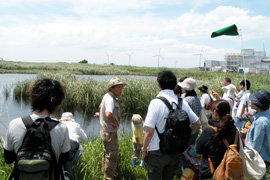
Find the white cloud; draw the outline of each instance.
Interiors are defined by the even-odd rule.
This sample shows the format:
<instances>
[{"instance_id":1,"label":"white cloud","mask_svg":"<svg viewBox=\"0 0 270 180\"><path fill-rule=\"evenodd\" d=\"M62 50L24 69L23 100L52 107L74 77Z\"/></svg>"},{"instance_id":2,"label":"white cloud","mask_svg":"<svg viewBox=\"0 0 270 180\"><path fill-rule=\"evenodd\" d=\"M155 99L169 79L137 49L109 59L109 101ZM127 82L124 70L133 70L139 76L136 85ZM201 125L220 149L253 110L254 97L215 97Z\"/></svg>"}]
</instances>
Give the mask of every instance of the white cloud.
<instances>
[{"instance_id":1,"label":"white cloud","mask_svg":"<svg viewBox=\"0 0 270 180\"><path fill-rule=\"evenodd\" d=\"M127 13L121 14L120 11L126 11L141 8L151 8L159 3L166 3L163 0L155 2L154 5L152 0L146 1L131 0L128 4L118 0L109 1L106 7L103 7L105 1L72 1L75 12L81 12L82 17L62 16L61 15L50 17L49 21L38 21L40 17L26 19L15 16L1 16L0 22L14 22L4 26L0 26L0 36L1 40L0 45L2 52L1 56L7 59L19 60L42 61L71 61L76 62L82 59L87 59L92 63L97 63L102 64L107 62L106 51L112 56L110 60L116 64L128 64L128 57L125 53L135 52L132 56L131 64L141 66L157 66L157 59L152 57L158 53L159 48L161 48L161 54L165 59L160 61L160 66L174 67L177 60L177 67L193 67L198 65L199 61L199 56L193 56L201 52L202 47L204 47L203 54L206 59L212 59L223 60L225 53L235 51L241 46L234 46L240 43L239 39L226 37L214 40L210 38L211 32L221 28L235 23L238 27L243 29L244 36L244 40L263 38L270 38L269 28L269 17L261 16L251 16L248 10L229 6L220 6L207 13L202 14L193 9L186 13L174 18L165 18L155 16L151 11L146 13L138 14ZM230 42L235 42L234 45L228 49L221 46L212 47L214 43L225 39ZM113 9L112 11L104 13L107 15L113 11L118 11L117 15L112 14L110 18L97 17L109 9ZM91 13L99 15L91 17ZM34 24L30 21L35 20Z\"/></svg>"}]
</instances>

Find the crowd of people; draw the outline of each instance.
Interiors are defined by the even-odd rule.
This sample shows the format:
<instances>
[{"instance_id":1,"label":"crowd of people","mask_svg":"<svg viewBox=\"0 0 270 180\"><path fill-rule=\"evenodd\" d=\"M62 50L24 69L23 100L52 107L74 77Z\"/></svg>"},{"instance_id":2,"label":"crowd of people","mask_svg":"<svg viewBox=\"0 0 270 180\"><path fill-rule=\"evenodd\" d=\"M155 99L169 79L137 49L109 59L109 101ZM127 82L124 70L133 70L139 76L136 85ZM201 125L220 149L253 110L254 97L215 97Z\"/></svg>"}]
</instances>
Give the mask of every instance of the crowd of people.
<instances>
[{"instance_id":1,"label":"crowd of people","mask_svg":"<svg viewBox=\"0 0 270 180\"><path fill-rule=\"evenodd\" d=\"M131 167L138 165L147 168L147 180L173 180L180 162L182 173L181 180L197 178L203 180L209 180L213 178L213 173L210 168L209 157L215 170L221 162L227 148L223 142L224 137L231 145L238 130L247 146L254 149L260 154L268 168L270 164L270 93L265 90L260 90L252 94L249 90L251 86L251 82L245 79L239 83L239 93L230 78L224 78L223 94L221 97L217 92L208 89L207 84L197 87L196 80L190 77L180 78L178 83L175 74L169 70L159 72L157 79L159 91L156 97L165 97L175 110L178 101L182 102L182 108L187 114L189 121L191 134L188 143L188 148L185 152L178 154L165 154L160 149L160 139L157 131L163 134L169 110L163 102L156 98L150 102L145 120L138 114L134 114L131 119L133 150L131 161ZM58 122L55 118L37 125L47 130L44 123L57 122L49 131L51 148L55 157L57 168L54 172L54 179L74 179L74 172L73 168L83 151L80 142L87 142L87 137L80 125L76 123L72 113L66 111ZM99 107L99 111L94 114L99 117L101 127L100 134L103 144L102 171L104 180L114 179L118 162L118 132L121 116L121 110L118 98L121 94L126 84L116 77L109 80L107 92L103 97ZM43 119L50 116L61 104L65 95L65 88L60 82L50 79L39 79L32 87L30 91L30 101L33 112L30 117L34 124ZM4 145L4 156L6 163L10 164L15 161L15 165L19 165L18 160L18 155L25 140L25 134L29 133L27 128L24 124L24 118L16 118L10 122L6 133ZM14 168L13 177L23 179L19 168ZM200 98L196 92L197 88L200 92ZM262 179L266 180L266 174Z\"/></svg>"}]
</instances>

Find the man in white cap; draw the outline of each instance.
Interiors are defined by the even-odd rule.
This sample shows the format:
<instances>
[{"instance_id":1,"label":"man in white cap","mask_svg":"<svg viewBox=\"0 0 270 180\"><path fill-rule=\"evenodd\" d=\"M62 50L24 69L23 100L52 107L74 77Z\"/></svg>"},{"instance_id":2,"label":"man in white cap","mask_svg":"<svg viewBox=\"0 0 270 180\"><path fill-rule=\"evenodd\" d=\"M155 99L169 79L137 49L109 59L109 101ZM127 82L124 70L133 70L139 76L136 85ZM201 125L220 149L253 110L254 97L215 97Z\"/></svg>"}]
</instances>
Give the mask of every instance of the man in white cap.
<instances>
[{"instance_id":1,"label":"man in white cap","mask_svg":"<svg viewBox=\"0 0 270 180\"><path fill-rule=\"evenodd\" d=\"M121 95L123 88L126 84L121 82L119 78L115 77L110 80L107 92L103 97L102 101L100 105L100 111L95 115L99 115L101 128L100 133L103 143L102 170L104 174L104 179L109 180L113 179L116 171L118 155L118 144L117 131L119 127L121 114L119 101L117 97Z\"/></svg>"}]
</instances>

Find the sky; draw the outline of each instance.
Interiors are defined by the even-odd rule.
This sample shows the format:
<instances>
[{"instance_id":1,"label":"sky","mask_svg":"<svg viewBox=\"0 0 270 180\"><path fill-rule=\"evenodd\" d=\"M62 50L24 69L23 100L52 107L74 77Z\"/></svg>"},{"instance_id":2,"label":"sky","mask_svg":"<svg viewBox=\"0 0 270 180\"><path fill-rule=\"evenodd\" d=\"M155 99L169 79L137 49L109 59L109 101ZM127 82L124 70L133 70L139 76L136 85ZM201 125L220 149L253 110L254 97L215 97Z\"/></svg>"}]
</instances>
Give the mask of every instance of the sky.
<instances>
[{"instance_id":1,"label":"sky","mask_svg":"<svg viewBox=\"0 0 270 180\"><path fill-rule=\"evenodd\" d=\"M269 0L191 0L63 0L0 0L0 58L13 61L44 62L64 62L75 63L85 59L92 64L102 64L113 63L117 65L127 65L152 67L187 68L202 66L204 60L224 60L224 55L228 53L240 53L241 49L253 49L257 51L266 51L266 55L270 53L270 4ZM214 38L210 37L212 32L235 23L241 36L223 36Z\"/></svg>"}]
</instances>

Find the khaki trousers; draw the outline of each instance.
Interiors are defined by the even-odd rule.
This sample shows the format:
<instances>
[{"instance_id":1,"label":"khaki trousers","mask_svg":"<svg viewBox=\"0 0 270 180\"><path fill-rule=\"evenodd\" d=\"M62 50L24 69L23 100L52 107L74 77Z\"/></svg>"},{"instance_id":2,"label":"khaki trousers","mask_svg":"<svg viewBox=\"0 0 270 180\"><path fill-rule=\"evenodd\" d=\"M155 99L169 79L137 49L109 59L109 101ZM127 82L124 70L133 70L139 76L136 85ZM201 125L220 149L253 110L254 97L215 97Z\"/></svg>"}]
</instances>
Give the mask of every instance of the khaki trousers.
<instances>
[{"instance_id":1,"label":"khaki trousers","mask_svg":"<svg viewBox=\"0 0 270 180\"><path fill-rule=\"evenodd\" d=\"M113 179L114 177L117 165L118 153L118 143L117 132L107 132L102 129L101 129L100 133L102 141L103 141L103 149L102 166L102 170L104 174L104 179Z\"/></svg>"}]
</instances>

